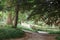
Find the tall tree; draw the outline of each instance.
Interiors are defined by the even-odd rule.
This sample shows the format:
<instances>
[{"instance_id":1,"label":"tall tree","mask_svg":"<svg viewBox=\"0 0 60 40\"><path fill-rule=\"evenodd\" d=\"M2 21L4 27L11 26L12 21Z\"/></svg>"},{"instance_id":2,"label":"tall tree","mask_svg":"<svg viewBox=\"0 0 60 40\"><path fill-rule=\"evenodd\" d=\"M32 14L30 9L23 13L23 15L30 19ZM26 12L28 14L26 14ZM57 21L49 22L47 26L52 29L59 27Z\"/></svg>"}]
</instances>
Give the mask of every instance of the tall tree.
<instances>
[{"instance_id":1,"label":"tall tree","mask_svg":"<svg viewBox=\"0 0 60 40\"><path fill-rule=\"evenodd\" d=\"M32 2L31 2L28 0L16 0L15 3L15 19L14 26L16 29L17 26L18 18L19 10L21 12L30 11L33 6Z\"/></svg>"},{"instance_id":2,"label":"tall tree","mask_svg":"<svg viewBox=\"0 0 60 40\"><path fill-rule=\"evenodd\" d=\"M15 12L15 16L14 27L15 29L17 27L18 19L19 9L20 5L19 4L19 0L16 1Z\"/></svg>"}]
</instances>

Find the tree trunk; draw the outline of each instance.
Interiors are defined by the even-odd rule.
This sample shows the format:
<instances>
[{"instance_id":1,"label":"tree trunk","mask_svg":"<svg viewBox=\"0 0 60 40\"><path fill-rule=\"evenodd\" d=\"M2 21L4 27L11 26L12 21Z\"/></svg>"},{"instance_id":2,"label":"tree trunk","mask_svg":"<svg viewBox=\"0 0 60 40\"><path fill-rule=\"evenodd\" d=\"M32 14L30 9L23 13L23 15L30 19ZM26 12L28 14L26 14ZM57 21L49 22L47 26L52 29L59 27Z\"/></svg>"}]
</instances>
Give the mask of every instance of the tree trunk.
<instances>
[{"instance_id":1,"label":"tree trunk","mask_svg":"<svg viewBox=\"0 0 60 40\"><path fill-rule=\"evenodd\" d=\"M12 13L10 11L8 14L7 23L8 25L12 25Z\"/></svg>"},{"instance_id":2,"label":"tree trunk","mask_svg":"<svg viewBox=\"0 0 60 40\"><path fill-rule=\"evenodd\" d=\"M18 19L19 7L19 6L18 4L15 8L15 17L13 27L16 28L17 27Z\"/></svg>"}]
</instances>

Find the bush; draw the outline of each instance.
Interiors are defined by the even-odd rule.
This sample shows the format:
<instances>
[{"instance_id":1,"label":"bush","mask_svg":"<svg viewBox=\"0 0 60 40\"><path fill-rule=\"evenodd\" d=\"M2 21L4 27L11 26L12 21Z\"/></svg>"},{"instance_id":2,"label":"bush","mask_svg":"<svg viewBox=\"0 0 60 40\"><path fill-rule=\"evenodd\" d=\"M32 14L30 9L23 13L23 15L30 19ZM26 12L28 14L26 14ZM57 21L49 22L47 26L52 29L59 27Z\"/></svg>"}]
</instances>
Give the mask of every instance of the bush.
<instances>
[{"instance_id":1,"label":"bush","mask_svg":"<svg viewBox=\"0 0 60 40\"><path fill-rule=\"evenodd\" d=\"M55 34L56 36L56 40L60 40L60 31L49 31L49 34Z\"/></svg>"},{"instance_id":2,"label":"bush","mask_svg":"<svg viewBox=\"0 0 60 40\"><path fill-rule=\"evenodd\" d=\"M60 36L58 36L57 35L56 40L60 40Z\"/></svg>"},{"instance_id":3,"label":"bush","mask_svg":"<svg viewBox=\"0 0 60 40\"><path fill-rule=\"evenodd\" d=\"M24 32L22 30L18 29L10 28L11 29L7 28L2 28L4 29L0 29L0 40L13 38L20 38L24 36Z\"/></svg>"},{"instance_id":4,"label":"bush","mask_svg":"<svg viewBox=\"0 0 60 40\"><path fill-rule=\"evenodd\" d=\"M60 34L60 31L49 31L49 34Z\"/></svg>"}]
</instances>

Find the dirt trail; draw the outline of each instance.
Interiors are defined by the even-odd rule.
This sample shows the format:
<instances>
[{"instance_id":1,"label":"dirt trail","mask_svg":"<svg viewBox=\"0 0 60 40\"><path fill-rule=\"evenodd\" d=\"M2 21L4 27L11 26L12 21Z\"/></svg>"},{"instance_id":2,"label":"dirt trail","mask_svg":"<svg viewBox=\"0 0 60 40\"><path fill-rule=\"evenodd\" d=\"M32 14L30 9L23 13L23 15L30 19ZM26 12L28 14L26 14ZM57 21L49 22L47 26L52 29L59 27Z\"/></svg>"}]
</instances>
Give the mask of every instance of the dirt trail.
<instances>
[{"instance_id":1,"label":"dirt trail","mask_svg":"<svg viewBox=\"0 0 60 40\"><path fill-rule=\"evenodd\" d=\"M55 36L53 35L48 34L44 34L34 33L24 33L26 34L25 37L18 39L10 39L13 40L55 40Z\"/></svg>"}]
</instances>

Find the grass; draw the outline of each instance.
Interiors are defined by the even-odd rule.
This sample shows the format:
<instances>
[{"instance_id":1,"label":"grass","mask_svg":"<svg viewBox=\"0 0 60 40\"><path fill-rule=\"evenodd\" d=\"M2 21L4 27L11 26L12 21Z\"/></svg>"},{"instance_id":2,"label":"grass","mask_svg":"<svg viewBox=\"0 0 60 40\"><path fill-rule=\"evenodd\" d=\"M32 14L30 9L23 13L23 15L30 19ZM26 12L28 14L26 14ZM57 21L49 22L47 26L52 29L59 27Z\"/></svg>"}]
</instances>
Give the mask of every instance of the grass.
<instances>
[{"instance_id":1,"label":"grass","mask_svg":"<svg viewBox=\"0 0 60 40\"><path fill-rule=\"evenodd\" d=\"M24 36L24 32L22 30L13 28L0 28L0 40L2 40L14 38L20 38Z\"/></svg>"},{"instance_id":2,"label":"grass","mask_svg":"<svg viewBox=\"0 0 60 40\"><path fill-rule=\"evenodd\" d=\"M24 26L18 25L16 29L12 28L12 26L10 25L5 25L5 26L0 28L0 39L3 40L1 39L13 38L18 38L24 36L24 32L21 30L26 30L34 32L40 31L44 31L49 33L50 34L60 34L60 30L55 29L51 29L51 27L46 26L48 27L43 26L45 27L39 26L41 27L34 27L37 29L27 28L22 27ZM57 39L59 39L58 37Z\"/></svg>"},{"instance_id":3,"label":"grass","mask_svg":"<svg viewBox=\"0 0 60 40\"><path fill-rule=\"evenodd\" d=\"M60 40L60 36L58 36L57 35L56 40Z\"/></svg>"}]
</instances>

